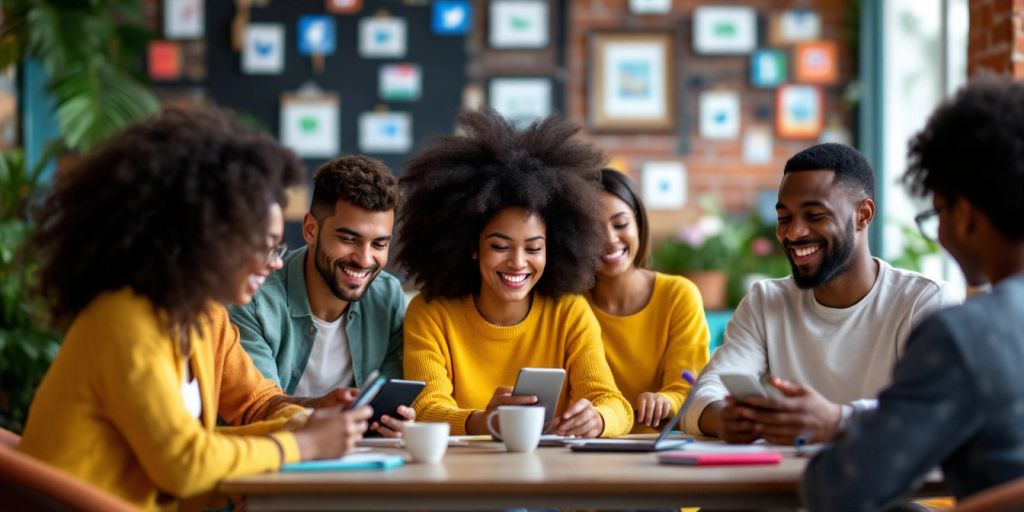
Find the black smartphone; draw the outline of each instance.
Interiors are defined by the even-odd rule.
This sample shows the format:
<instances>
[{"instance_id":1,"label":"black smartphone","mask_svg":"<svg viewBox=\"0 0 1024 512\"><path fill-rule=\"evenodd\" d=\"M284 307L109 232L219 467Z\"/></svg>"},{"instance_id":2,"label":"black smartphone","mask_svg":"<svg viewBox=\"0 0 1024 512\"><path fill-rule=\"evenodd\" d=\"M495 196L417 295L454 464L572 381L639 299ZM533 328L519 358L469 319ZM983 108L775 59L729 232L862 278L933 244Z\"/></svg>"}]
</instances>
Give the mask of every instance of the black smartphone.
<instances>
[{"instance_id":1,"label":"black smartphone","mask_svg":"<svg viewBox=\"0 0 1024 512\"><path fill-rule=\"evenodd\" d=\"M397 410L400 405L411 406L425 386L425 382L421 381L396 379L388 379L371 403L374 413L369 423L379 422L382 415L387 415L393 418L401 418Z\"/></svg>"}]
</instances>

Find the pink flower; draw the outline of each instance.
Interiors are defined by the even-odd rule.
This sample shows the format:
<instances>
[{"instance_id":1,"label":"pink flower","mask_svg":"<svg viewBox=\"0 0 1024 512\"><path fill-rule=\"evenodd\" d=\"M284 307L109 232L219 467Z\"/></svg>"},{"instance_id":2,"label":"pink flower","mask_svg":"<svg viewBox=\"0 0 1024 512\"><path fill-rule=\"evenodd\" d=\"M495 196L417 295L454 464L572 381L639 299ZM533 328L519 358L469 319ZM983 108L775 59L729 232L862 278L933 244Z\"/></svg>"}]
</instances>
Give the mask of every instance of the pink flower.
<instances>
[{"instance_id":1,"label":"pink flower","mask_svg":"<svg viewBox=\"0 0 1024 512\"><path fill-rule=\"evenodd\" d=\"M751 245L751 249L754 254L760 256L767 256L771 253L773 246L771 242L767 238L763 237L757 237L752 240Z\"/></svg>"},{"instance_id":2,"label":"pink flower","mask_svg":"<svg viewBox=\"0 0 1024 512\"><path fill-rule=\"evenodd\" d=\"M701 247L704 243L707 237L705 233L696 225L688 225L680 228L677 233L678 240L692 247Z\"/></svg>"}]
</instances>

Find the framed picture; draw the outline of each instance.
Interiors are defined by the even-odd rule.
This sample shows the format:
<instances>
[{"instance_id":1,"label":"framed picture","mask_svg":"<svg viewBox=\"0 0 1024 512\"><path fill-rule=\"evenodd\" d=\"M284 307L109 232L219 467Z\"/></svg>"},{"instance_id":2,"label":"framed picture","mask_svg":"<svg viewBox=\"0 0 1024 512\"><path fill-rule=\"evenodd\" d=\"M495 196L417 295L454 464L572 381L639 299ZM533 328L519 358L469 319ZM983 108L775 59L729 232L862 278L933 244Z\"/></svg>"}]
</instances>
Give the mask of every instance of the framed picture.
<instances>
[{"instance_id":1,"label":"framed picture","mask_svg":"<svg viewBox=\"0 0 1024 512\"><path fill-rule=\"evenodd\" d=\"M309 94L301 93L286 93L282 95L280 119L280 140L302 158L332 158L340 154L340 100L336 95L327 93Z\"/></svg>"},{"instance_id":2,"label":"framed picture","mask_svg":"<svg viewBox=\"0 0 1024 512\"><path fill-rule=\"evenodd\" d=\"M154 81L169 81L180 80L182 76L183 61L181 47L178 42L170 41L161 41L155 40L148 43L147 56L147 69L149 78Z\"/></svg>"},{"instance_id":3,"label":"framed picture","mask_svg":"<svg viewBox=\"0 0 1024 512\"><path fill-rule=\"evenodd\" d=\"M600 32L591 32L589 61L588 122L591 132L637 132L670 131L676 128L675 99L674 33L653 31L637 32Z\"/></svg>"},{"instance_id":4,"label":"framed picture","mask_svg":"<svg viewBox=\"0 0 1024 512\"><path fill-rule=\"evenodd\" d=\"M432 30L434 34L441 35L456 36L465 34L470 30L472 19L472 8L469 0L436 0L432 6Z\"/></svg>"},{"instance_id":5,"label":"framed picture","mask_svg":"<svg viewBox=\"0 0 1024 512\"><path fill-rule=\"evenodd\" d=\"M672 4L672 0L630 0L629 3L630 12L636 14L665 14L671 11Z\"/></svg>"},{"instance_id":6,"label":"framed picture","mask_svg":"<svg viewBox=\"0 0 1024 512\"><path fill-rule=\"evenodd\" d=\"M379 72L378 92L381 99L385 101L415 101L421 98L422 86L422 71L420 65L407 63L399 64L385 64L380 67Z\"/></svg>"},{"instance_id":7,"label":"framed picture","mask_svg":"<svg viewBox=\"0 0 1024 512\"><path fill-rule=\"evenodd\" d=\"M388 17L363 18L359 25L359 53L362 58L401 58L405 56L407 48L406 43L406 22L404 18Z\"/></svg>"},{"instance_id":8,"label":"framed picture","mask_svg":"<svg viewBox=\"0 0 1024 512\"><path fill-rule=\"evenodd\" d=\"M735 139L739 136L740 126L740 103L739 94L733 91L705 91L700 96L700 135L706 139Z\"/></svg>"},{"instance_id":9,"label":"framed picture","mask_svg":"<svg viewBox=\"0 0 1024 512\"><path fill-rule=\"evenodd\" d=\"M757 18L755 8L740 6L702 6L694 8L693 23L693 45L695 53L704 54L724 55L731 54L747 54L755 49L757 42Z\"/></svg>"},{"instance_id":10,"label":"framed picture","mask_svg":"<svg viewBox=\"0 0 1024 512\"><path fill-rule=\"evenodd\" d=\"M821 36L821 19L818 13L810 9L791 9L773 15L769 18L768 29L768 40L770 45L777 46L783 46L800 42L818 40Z\"/></svg>"},{"instance_id":11,"label":"framed picture","mask_svg":"<svg viewBox=\"0 0 1024 512\"><path fill-rule=\"evenodd\" d=\"M325 0L325 8L327 12L334 14L353 14L359 11L362 7L362 0Z\"/></svg>"},{"instance_id":12,"label":"framed picture","mask_svg":"<svg viewBox=\"0 0 1024 512\"><path fill-rule=\"evenodd\" d=\"M371 111L360 114L358 121L359 131L358 139L360 151L367 153L385 154L406 153L413 147L412 132L412 115L406 112Z\"/></svg>"},{"instance_id":13,"label":"framed picture","mask_svg":"<svg viewBox=\"0 0 1024 512\"><path fill-rule=\"evenodd\" d=\"M838 48L836 43L832 41L818 41L798 43L794 50L794 59L795 63L794 76L795 81L804 83L827 84L832 84L838 81L839 76L838 65Z\"/></svg>"},{"instance_id":14,"label":"framed picture","mask_svg":"<svg viewBox=\"0 0 1024 512\"><path fill-rule=\"evenodd\" d=\"M201 39L204 35L204 0L164 0L163 4L164 24L164 34L167 39Z\"/></svg>"},{"instance_id":15,"label":"framed picture","mask_svg":"<svg viewBox=\"0 0 1024 512\"><path fill-rule=\"evenodd\" d=\"M541 77L505 77L493 78L488 85L488 104L504 117L520 128L525 127L537 120L542 119L550 114L552 110L552 85L550 79Z\"/></svg>"},{"instance_id":16,"label":"framed picture","mask_svg":"<svg viewBox=\"0 0 1024 512\"><path fill-rule=\"evenodd\" d=\"M651 161L644 164L642 170L641 184L643 200L647 207L653 210L673 210L684 207L687 197L687 181L685 165L681 162L669 161Z\"/></svg>"},{"instance_id":17,"label":"framed picture","mask_svg":"<svg viewBox=\"0 0 1024 512\"><path fill-rule=\"evenodd\" d=\"M824 97L820 87L808 85L783 85L776 90L776 131L779 138L817 138L821 133L823 126Z\"/></svg>"},{"instance_id":18,"label":"framed picture","mask_svg":"<svg viewBox=\"0 0 1024 512\"><path fill-rule=\"evenodd\" d=\"M786 57L784 52L777 50L763 49L752 52L750 62L751 66L750 73L751 84L755 87L764 88L769 88L776 87L785 82L787 76L786 61Z\"/></svg>"},{"instance_id":19,"label":"framed picture","mask_svg":"<svg viewBox=\"0 0 1024 512\"><path fill-rule=\"evenodd\" d=\"M489 43L492 48L501 49L540 49L548 46L550 26L548 1L542 0L491 0L489 15Z\"/></svg>"},{"instance_id":20,"label":"framed picture","mask_svg":"<svg viewBox=\"0 0 1024 512\"><path fill-rule=\"evenodd\" d=\"M334 53L336 48L336 25L333 17L324 15L307 15L299 17L297 34L298 38L297 45L299 54L304 56L315 55L330 55Z\"/></svg>"},{"instance_id":21,"label":"framed picture","mask_svg":"<svg viewBox=\"0 0 1024 512\"><path fill-rule=\"evenodd\" d=\"M271 23L251 23L246 26L242 56L242 71L246 74L280 74L284 71L285 37L284 25Z\"/></svg>"}]
</instances>

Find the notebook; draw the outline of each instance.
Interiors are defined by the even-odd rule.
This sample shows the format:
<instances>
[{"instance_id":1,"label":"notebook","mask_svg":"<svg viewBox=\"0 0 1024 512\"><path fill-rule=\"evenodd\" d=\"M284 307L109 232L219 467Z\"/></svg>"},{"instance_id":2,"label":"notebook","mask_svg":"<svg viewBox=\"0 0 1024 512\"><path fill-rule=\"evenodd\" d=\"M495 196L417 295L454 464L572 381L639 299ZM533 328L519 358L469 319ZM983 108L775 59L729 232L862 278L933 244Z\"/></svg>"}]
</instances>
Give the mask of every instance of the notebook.
<instances>
[{"instance_id":1,"label":"notebook","mask_svg":"<svg viewBox=\"0 0 1024 512\"><path fill-rule=\"evenodd\" d=\"M288 464L282 465L281 472L337 471L360 470L385 470L399 467L404 464L404 459L401 455L377 453L356 453L341 458L309 461Z\"/></svg>"},{"instance_id":2,"label":"notebook","mask_svg":"<svg viewBox=\"0 0 1024 512\"><path fill-rule=\"evenodd\" d=\"M678 465L701 466L742 465L768 465L779 464L783 458L780 452L766 452L755 453L739 453L717 452L711 453L681 452L665 453L658 456L659 463L663 464Z\"/></svg>"},{"instance_id":3,"label":"notebook","mask_svg":"<svg viewBox=\"0 0 1024 512\"><path fill-rule=\"evenodd\" d=\"M591 439L571 443L570 449L575 452L650 452L677 449L694 440L690 438L680 439L668 439L669 435L679 422L684 411L681 407L679 411L665 426L657 438L653 440L623 439Z\"/></svg>"}]
</instances>

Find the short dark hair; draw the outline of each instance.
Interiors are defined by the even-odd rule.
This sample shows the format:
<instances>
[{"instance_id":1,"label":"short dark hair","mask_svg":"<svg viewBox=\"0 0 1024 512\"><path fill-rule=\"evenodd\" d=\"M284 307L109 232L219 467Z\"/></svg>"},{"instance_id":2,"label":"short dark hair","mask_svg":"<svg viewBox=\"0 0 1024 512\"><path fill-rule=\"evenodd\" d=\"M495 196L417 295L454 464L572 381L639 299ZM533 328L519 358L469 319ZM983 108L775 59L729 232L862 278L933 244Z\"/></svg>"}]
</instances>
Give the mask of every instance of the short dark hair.
<instances>
[{"instance_id":1,"label":"short dark hair","mask_svg":"<svg viewBox=\"0 0 1024 512\"><path fill-rule=\"evenodd\" d=\"M44 201L35 212L38 229L32 240L40 256L39 291L49 300L52 318L59 327L67 324L100 293L129 287L167 315L168 328L195 325L210 303L224 290L224 279L266 245L267 214L273 202L284 204L284 187L301 182L304 171L295 154L279 144L269 135L244 126L228 113L210 106L181 106L169 108L148 120L134 124L83 158L75 167L59 175Z\"/></svg>"},{"instance_id":2,"label":"short dark hair","mask_svg":"<svg viewBox=\"0 0 1024 512\"><path fill-rule=\"evenodd\" d=\"M317 171L314 178L314 188L310 211L320 222L326 217L332 215L338 201L343 200L365 210L381 212L397 209L401 201L401 192L398 180L384 163L375 159L359 155L346 155L324 163Z\"/></svg>"},{"instance_id":3,"label":"short dark hair","mask_svg":"<svg viewBox=\"0 0 1024 512\"><path fill-rule=\"evenodd\" d=\"M1009 240L1024 240L1024 120L1024 83L1007 78L986 75L973 80L934 112L924 128L909 142L908 169L902 179L912 193L920 197L935 192L951 200L964 197L983 213L1000 233Z\"/></svg>"},{"instance_id":4,"label":"short dark hair","mask_svg":"<svg viewBox=\"0 0 1024 512\"><path fill-rule=\"evenodd\" d=\"M635 217L639 236L639 249L634 259L634 266L641 268L647 268L649 261L650 250L649 233L649 224L645 207L632 181L623 173L613 169L604 168L601 172L601 184L604 191L618 198L631 208Z\"/></svg>"},{"instance_id":5,"label":"short dark hair","mask_svg":"<svg viewBox=\"0 0 1024 512\"><path fill-rule=\"evenodd\" d=\"M822 170L829 170L835 173L835 183L845 185L863 193L867 198L874 199L875 195L875 178L873 170L863 154L854 148L844 144L836 143L822 143L810 147L798 153L788 160L784 169L784 175L792 172Z\"/></svg>"},{"instance_id":6,"label":"short dark hair","mask_svg":"<svg viewBox=\"0 0 1024 512\"><path fill-rule=\"evenodd\" d=\"M541 216L547 231L547 260L545 270L535 289L538 294L554 297L567 293L582 293L593 285L597 262L606 244L598 207L599 171L605 161L604 155L592 146L572 138L581 128L559 117L550 116L520 131L491 108L485 108L479 111L462 110L455 119L466 135L439 137L409 161L402 179L407 195L400 217L396 260L420 286L425 297L459 297L477 293L481 285L480 270L472 255L479 247L479 236L487 222L504 209L518 207Z\"/></svg>"}]
</instances>

